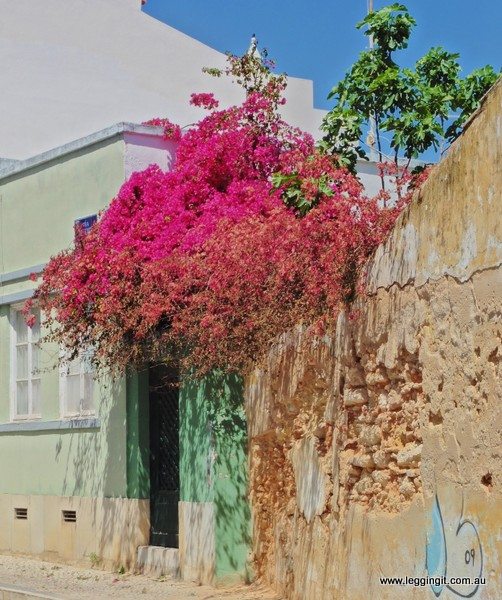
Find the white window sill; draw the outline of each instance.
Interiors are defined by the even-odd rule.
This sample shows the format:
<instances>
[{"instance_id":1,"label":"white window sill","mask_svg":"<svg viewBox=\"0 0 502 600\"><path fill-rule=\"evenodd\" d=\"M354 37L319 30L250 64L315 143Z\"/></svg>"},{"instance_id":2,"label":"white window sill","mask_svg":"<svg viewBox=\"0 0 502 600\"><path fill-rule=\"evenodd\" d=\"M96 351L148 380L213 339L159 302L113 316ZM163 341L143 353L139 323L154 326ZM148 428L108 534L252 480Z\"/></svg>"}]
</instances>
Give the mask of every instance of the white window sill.
<instances>
[{"instance_id":1,"label":"white window sill","mask_svg":"<svg viewBox=\"0 0 502 600\"><path fill-rule=\"evenodd\" d=\"M67 414L61 415L60 420L65 421L72 420L70 421L80 420L93 419L96 417L96 413L93 411L91 412L77 413L71 414Z\"/></svg>"},{"instance_id":2,"label":"white window sill","mask_svg":"<svg viewBox=\"0 0 502 600\"><path fill-rule=\"evenodd\" d=\"M47 421L37 420L30 420L18 421L7 423L0 423L0 434L11 434L27 432L42 431L50 431L55 432L60 431L83 430L95 430L100 429L101 423L99 418L91 417L81 417L77 418L66 418L58 420Z\"/></svg>"},{"instance_id":3,"label":"white window sill","mask_svg":"<svg viewBox=\"0 0 502 600\"><path fill-rule=\"evenodd\" d=\"M41 415L37 414L35 415L23 415L15 416L13 417L11 422L14 423L36 422L41 420Z\"/></svg>"}]
</instances>

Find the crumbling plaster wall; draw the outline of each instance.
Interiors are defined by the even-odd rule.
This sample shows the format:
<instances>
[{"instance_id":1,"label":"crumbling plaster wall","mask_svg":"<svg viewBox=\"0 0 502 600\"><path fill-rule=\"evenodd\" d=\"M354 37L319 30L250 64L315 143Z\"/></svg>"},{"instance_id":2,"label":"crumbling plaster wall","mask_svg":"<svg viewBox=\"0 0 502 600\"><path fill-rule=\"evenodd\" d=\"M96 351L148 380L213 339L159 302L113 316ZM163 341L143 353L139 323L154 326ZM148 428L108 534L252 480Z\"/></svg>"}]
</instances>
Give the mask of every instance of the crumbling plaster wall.
<instances>
[{"instance_id":1,"label":"crumbling plaster wall","mask_svg":"<svg viewBox=\"0 0 502 600\"><path fill-rule=\"evenodd\" d=\"M302 600L347 599L453 598L469 594L476 598L502 598L501 461L501 382L502 214L501 125L502 85L499 81L460 138L401 217L387 242L378 249L368 273L368 296L357 299L355 320L341 313L333 336L313 339L300 327L278 338L265 363L248 377L245 394L250 442L250 474L254 535L254 557L257 574L273 585L287 598ZM379 576L428 576L486 577L487 585L418 587L381 586Z\"/></svg>"}]
</instances>

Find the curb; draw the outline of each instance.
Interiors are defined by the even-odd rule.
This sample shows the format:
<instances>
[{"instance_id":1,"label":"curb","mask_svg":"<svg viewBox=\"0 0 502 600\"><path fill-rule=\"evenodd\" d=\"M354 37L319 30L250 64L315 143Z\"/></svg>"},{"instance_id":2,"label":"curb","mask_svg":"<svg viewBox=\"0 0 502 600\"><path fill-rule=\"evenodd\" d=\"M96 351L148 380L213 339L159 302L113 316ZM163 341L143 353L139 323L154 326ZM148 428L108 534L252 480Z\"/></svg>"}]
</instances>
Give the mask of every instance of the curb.
<instances>
[{"instance_id":1,"label":"curb","mask_svg":"<svg viewBox=\"0 0 502 600\"><path fill-rule=\"evenodd\" d=\"M33 600L37 599L46 600L63 600L62 598L57 596L49 595L34 591L12 586L4 586L0 584L0 600Z\"/></svg>"}]
</instances>

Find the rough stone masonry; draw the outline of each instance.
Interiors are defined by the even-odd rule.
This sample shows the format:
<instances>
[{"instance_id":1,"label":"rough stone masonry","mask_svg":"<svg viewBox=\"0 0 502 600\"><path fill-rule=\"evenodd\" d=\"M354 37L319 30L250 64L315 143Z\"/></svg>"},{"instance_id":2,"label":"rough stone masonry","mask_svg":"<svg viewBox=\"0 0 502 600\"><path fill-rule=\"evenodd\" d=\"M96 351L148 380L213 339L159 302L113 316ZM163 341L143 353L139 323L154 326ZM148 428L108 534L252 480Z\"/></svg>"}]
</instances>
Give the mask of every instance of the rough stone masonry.
<instances>
[{"instance_id":1,"label":"rough stone masonry","mask_svg":"<svg viewBox=\"0 0 502 600\"><path fill-rule=\"evenodd\" d=\"M265 362L248 377L245 393L250 437L250 479L254 534L253 557L257 574L288 598L297 600L455 598L465 596L495 600L502 597L501 393L502 203L501 133L502 125L502 84L499 80L450 151L398 221L389 239L380 247L370 265L367 278L368 295L356 301L354 320L341 312L334 336L313 339L300 327L279 337ZM431 576L486 578L486 585L428 584L418 587L380 584L380 576L422 577Z\"/></svg>"}]
</instances>

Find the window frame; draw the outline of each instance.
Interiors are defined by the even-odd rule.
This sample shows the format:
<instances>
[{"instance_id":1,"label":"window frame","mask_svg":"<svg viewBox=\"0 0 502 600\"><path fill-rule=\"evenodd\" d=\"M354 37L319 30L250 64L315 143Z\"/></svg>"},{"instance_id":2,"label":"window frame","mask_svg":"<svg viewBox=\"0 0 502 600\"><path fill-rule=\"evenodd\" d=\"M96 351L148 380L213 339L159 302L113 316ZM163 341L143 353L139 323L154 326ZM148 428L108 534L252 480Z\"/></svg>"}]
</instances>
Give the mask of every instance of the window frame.
<instances>
[{"instance_id":1,"label":"window frame","mask_svg":"<svg viewBox=\"0 0 502 600\"><path fill-rule=\"evenodd\" d=\"M33 329L27 326L27 376L26 380L28 384L28 412L25 414L18 414L18 404L17 385L18 381L17 372L17 357L18 337L17 324L18 314L22 312L23 304L16 303L11 305L9 310L10 334L10 418L11 422L21 422L41 420L42 393L41 378L40 374L33 376L32 370L33 358L33 345L40 342L41 318L41 313L37 306L39 321L39 338L34 343L33 338ZM39 380L39 412L33 413L33 380Z\"/></svg>"},{"instance_id":2,"label":"window frame","mask_svg":"<svg viewBox=\"0 0 502 600\"><path fill-rule=\"evenodd\" d=\"M79 357L80 368L79 373L79 404L80 408L78 412L73 412L68 409L68 377L78 375L69 373L69 365L65 358L65 352L61 351L60 355L59 374L59 410L61 419L84 419L96 416L95 385L95 381L93 371L85 371L83 356ZM92 376L91 398L92 404L92 409L82 410L82 403L85 393L85 374Z\"/></svg>"}]
</instances>

